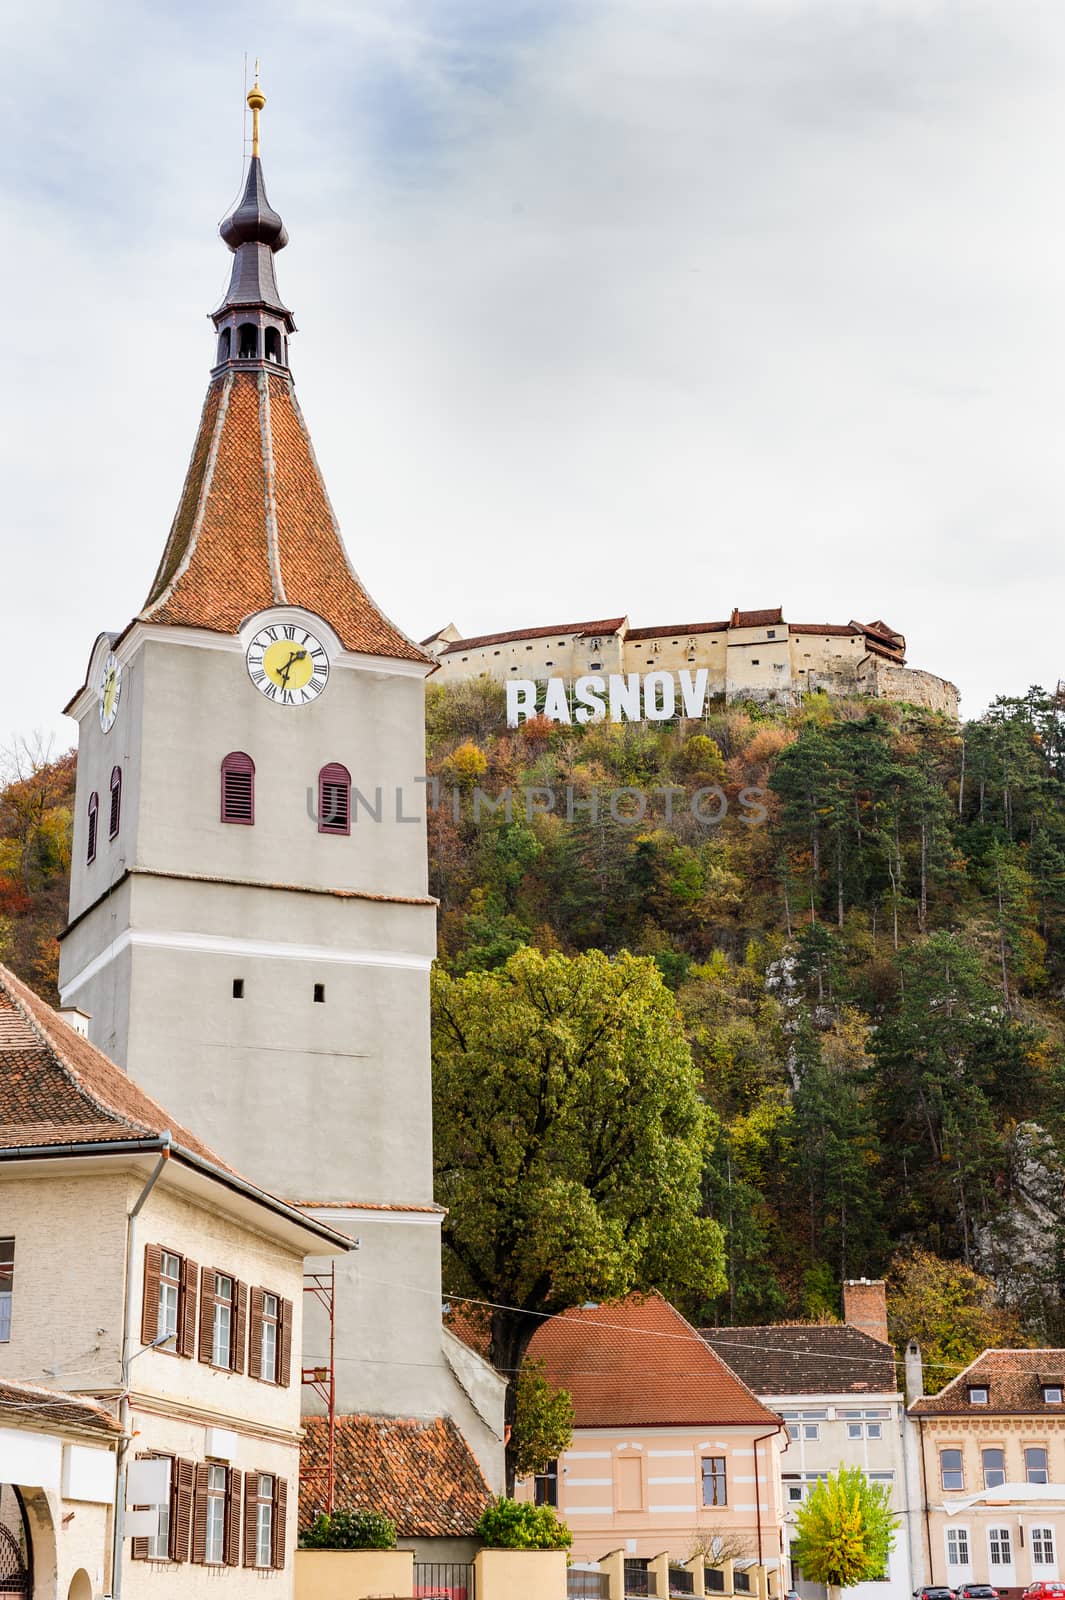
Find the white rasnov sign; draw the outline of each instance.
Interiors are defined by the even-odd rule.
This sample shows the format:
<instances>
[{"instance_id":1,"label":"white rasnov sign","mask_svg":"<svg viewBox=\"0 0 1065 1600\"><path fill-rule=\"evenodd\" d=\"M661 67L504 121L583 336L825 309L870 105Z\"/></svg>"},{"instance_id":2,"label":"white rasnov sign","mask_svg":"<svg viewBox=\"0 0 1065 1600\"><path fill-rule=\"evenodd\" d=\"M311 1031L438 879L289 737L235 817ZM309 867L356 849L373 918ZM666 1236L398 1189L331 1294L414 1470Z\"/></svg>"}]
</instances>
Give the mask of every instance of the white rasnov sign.
<instances>
[{"instance_id":1,"label":"white rasnov sign","mask_svg":"<svg viewBox=\"0 0 1065 1600\"><path fill-rule=\"evenodd\" d=\"M613 722L650 720L665 721L677 716L701 717L705 709L709 669L701 668L694 671L611 674L604 678L596 674L577 677L570 696L565 679L556 676L547 680L542 703L538 705L538 684L528 678L506 681L507 724L512 727L539 714L553 721L587 723L607 718Z\"/></svg>"}]
</instances>

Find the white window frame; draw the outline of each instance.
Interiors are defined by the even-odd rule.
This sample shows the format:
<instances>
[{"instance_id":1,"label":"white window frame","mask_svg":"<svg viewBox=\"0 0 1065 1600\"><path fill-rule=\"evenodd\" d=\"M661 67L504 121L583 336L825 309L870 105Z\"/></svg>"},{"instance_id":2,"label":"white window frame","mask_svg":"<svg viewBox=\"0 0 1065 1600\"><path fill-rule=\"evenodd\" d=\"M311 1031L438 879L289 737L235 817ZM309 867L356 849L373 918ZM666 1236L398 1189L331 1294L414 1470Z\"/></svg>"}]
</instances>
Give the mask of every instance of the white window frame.
<instances>
[{"instance_id":1,"label":"white window frame","mask_svg":"<svg viewBox=\"0 0 1065 1600\"><path fill-rule=\"evenodd\" d=\"M230 1369L232 1362L232 1341L235 1283L233 1278L225 1274L214 1273L214 1302L212 1322L212 1343L211 1362L216 1368Z\"/></svg>"},{"instance_id":2,"label":"white window frame","mask_svg":"<svg viewBox=\"0 0 1065 1600\"><path fill-rule=\"evenodd\" d=\"M255 1537L255 1566L260 1569L273 1568L273 1505L276 1479L271 1475L259 1474L258 1478Z\"/></svg>"},{"instance_id":3,"label":"white window frame","mask_svg":"<svg viewBox=\"0 0 1065 1600\"><path fill-rule=\"evenodd\" d=\"M968 1392L968 1397L970 1405L980 1405L985 1406L989 1404L989 1388L985 1385L970 1385Z\"/></svg>"},{"instance_id":4,"label":"white window frame","mask_svg":"<svg viewBox=\"0 0 1065 1600\"><path fill-rule=\"evenodd\" d=\"M970 1529L966 1526L950 1526L945 1529L946 1543L946 1560L949 1567L971 1568Z\"/></svg>"},{"instance_id":5,"label":"white window frame","mask_svg":"<svg viewBox=\"0 0 1065 1600\"><path fill-rule=\"evenodd\" d=\"M1056 1564L1055 1539L1055 1529L1049 1525L1032 1526L1030 1531L1031 1549L1032 1553L1031 1558L1033 1567L1055 1568Z\"/></svg>"},{"instance_id":6,"label":"white window frame","mask_svg":"<svg viewBox=\"0 0 1065 1600\"><path fill-rule=\"evenodd\" d=\"M964 1492L965 1482L965 1474L964 1451L960 1446L946 1446L939 1449L939 1466L941 1486L945 1492L950 1493ZM958 1458L958 1467L947 1468L944 1463L944 1457L947 1453L956 1454ZM948 1471L952 1473L956 1471L961 1481L957 1486L949 1485L946 1482Z\"/></svg>"},{"instance_id":7,"label":"white window frame","mask_svg":"<svg viewBox=\"0 0 1065 1600\"><path fill-rule=\"evenodd\" d=\"M1049 1467L1049 1452L1047 1446L1035 1445L1028 1445L1023 1447L1025 1474L1025 1481L1034 1484L1049 1484L1050 1480ZM1043 1465L1041 1469L1037 1468L1036 1472L1041 1472L1042 1476L1032 1476L1032 1471L1028 1458L1031 1451L1040 1451L1043 1458Z\"/></svg>"},{"instance_id":8,"label":"white window frame","mask_svg":"<svg viewBox=\"0 0 1065 1600\"><path fill-rule=\"evenodd\" d=\"M988 1527L987 1533L989 1560L989 1567L1013 1569L1013 1554L1012 1531L1009 1527L1001 1526ZM996 1559L995 1549L1000 1551Z\"/></svg>"},{"instance_id":9,"label":"white window frame","mask_svg":"<svg viewBox=\"0 0 1065 1600\"><path fill-rule=\"evenodd\" d=\"M260 1326L260 1375L264 1381L276 1383L278 1375L278 1335L280 1324L280 1297L263 1290L262 1301L262 1318Z\"/></svg>"},{"instance_id":10,"label":"white window frame","mask_svg":"<svg viewBox=\"0 0 1065 1600\"><path fill-rule=\"evenodd\" d=\"M820 1424L816 1422L810 1423L805 1422L801 1424L802 1432L802 1438L807 1441L818 1441L820 1438Z\"/></svg>"},{"instance_id":11,"label":"white window frame","mask_svg":"<svg viewBox=\"0 0 1065 1600\"><path fill-rule=\"evenodd\" d=\"M149 1560L166 1562L170 1560L170 1528L172 1489L174 1464L172 1458L165 1458L167 1467L167 1483L162 1502L158 1507L158 1524L156 1533L148 1536L147 1547L147 1556Z\"/></svg>"},{"instance_id":12,"label":"white window frame","mask_svg":"<svg viewBox=\"0 0 1065 1600\"><path fill-rule=\"evenodd\" d=\"M1065 1399L1065 1391L1060 1385L1042 1385L1043 1404L1061 1405Z\"/></svg>"},{"instance_id":13,"label":"white window frame","mask_svg":"<svg viewBox=\"0 0 1065 1600\"><path fill-rule=\"evenodd\" d=\"M167 1337L176 1339L179 1333L180 1289L183 1262L181 1256L174 1252L163 1250L160 1259L159 1300L157 1322L157 1336L160 1340Z\"/></svg>"},{"instance_id":14,"label":"white window frame","mask_svg":"<svg viewBox=\"0 0 1065 1600\"><path fill-rule=\"evenodd\" d=\"M986 1446L981 1448L981 1472L984 1490L1001 1487L1006 1481L1006 1453L1003 1446ZM987 1454L997 1451L1002 1460L1001 1468L991 1467L990 1474L996 1481L989 1481L989 1472L985 1459Z\"/></svg>"},{"instance_id":15,"label":"white window frame","mask_svg":"<svg viewBox=\"0 0 1065 1600\"><path fill-rule=\"evenodd\" d=\"M10 1342L13 1299L13 1276L15 1240L12 1235L0 1239L0 1248L9 1247L0 1260L0 1342Z\"/></svg>"},{"instance_id":16,"label":"white window frame","mask_svg":"<svg viewBox=\"0 0 1065 1600\"><path fill-rule=\"evenodd\" d=\"M227 1470L225 1466L208 1463L207 1502L207 1512L205 1536L205 1563L209 1565L223 1565L225 1561L226 1499L227 1491Z\"/></svg>"}]
</instances>

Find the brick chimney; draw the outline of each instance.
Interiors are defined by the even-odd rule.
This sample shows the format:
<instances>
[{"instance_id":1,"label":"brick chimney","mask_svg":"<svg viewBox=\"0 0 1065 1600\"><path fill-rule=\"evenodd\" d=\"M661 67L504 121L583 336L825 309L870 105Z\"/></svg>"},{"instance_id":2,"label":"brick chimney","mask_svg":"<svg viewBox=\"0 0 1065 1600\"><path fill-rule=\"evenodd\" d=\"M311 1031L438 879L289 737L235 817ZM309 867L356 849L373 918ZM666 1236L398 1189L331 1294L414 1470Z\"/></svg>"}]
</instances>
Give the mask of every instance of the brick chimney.
<instances>
[{"instance_id":1,"label":"brick chimney","mask_svg":"<svg viewBox=\"0 0 1065 1600\"><path fill-rule=\"evenodd\" d=\"M885 1343L889 1343L886 1304L886 1286L884 1281L862 1278L855 1280L844 1280L843 1287L844 1322Z\"/></svg>"}]
</instances>

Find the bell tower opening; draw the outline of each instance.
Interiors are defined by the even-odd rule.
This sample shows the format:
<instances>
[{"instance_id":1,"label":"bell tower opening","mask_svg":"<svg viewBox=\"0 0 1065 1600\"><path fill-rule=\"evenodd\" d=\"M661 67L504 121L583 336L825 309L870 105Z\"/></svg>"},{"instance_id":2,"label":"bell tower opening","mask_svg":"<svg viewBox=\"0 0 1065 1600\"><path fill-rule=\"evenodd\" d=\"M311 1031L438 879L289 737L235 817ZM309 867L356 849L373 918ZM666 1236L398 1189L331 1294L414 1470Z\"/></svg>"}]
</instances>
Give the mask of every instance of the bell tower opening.
<instances>
[{"instance_id":1,"label":"bell tower opening","mask_svg":"<svg viewBox=\"0 0 1065 1600\"><path fill-rule=\"evenodd\" d=\"M281 337L278 328L270 326L265 331L265 359L280 365L282 364Z\"/></svg>"},{"instance_id":2,"label":"bell tower opening","mask_svg":"<svg viewBox=\"0 0 1065 1600\"><path fill-rule=\"evenodd\" d=\"M237 329L238 339L238 360L258 360L258 329L254 323L241 323Z\"/></svg>"}]
</instances>

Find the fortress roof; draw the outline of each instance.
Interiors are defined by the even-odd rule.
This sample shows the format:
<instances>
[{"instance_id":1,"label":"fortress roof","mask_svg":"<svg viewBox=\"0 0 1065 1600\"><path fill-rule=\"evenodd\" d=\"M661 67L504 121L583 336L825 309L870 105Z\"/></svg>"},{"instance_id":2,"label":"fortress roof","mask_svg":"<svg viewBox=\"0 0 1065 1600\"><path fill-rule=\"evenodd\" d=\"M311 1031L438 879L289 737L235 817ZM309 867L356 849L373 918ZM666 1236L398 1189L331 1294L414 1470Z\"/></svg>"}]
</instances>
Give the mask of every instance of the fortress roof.
<instances>
[{"instance_id":1,"label":"fortress roof","mask_svg":"<svg viewBox=\"0 0 1065 1600\"><path fill-rule=\"evenodd\" d=\"M516 641L550 637L555 634L572 637L613 635L625 624L625 616L603 620L511 630L498 633L455 640L449 644L442 654L447 654L462 650Z\"/></svg>"},{"instance_id":2,"label":"fortress roof","mask_svg":"<svg viewBox=\"0 0 1065 1600\"><path fill-rule=\"evenodd\" d=\"M705 633L727 631L730 623L726 620L718 621L661 625L627 630L625 638L629 640L643 640L663 637L667 635L691 635Z\"/></svg>"}]
</instances>

